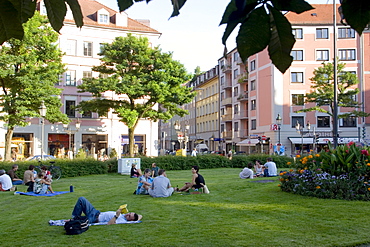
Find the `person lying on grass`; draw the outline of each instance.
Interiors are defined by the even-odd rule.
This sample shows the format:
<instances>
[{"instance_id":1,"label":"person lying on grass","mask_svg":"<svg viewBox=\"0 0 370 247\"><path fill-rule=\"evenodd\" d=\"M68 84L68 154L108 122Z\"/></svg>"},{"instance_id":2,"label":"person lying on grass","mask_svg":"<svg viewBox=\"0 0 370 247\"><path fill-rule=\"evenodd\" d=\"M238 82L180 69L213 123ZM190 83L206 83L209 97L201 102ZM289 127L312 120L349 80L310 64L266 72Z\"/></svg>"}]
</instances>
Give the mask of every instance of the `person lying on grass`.
<instances>
[{"instance_id":1,"label":"person lying on grass","mask_svg":"<svg viewBox=\"0 0 370 247\"><path fill-rule=\"evenodd\" d=\"M176 191L189 191L191 188L196 189L203 188L204 184L205 186L205 181L203 177L203 176L198 173L199 171L199 167L197 166L192 166L191 173L192 171L192 181L190 184L189 182L185 183L185 185L181 188L180 189L176 188Z\"/></svg>"},{"instance_id":2,"label":"person lying on grass","mask_svg":"<svg viewBox=\"0 0 370 247\"><path fill-rule=\"evenodd\" d=\"M137 221L142 219L142 216L132 212L131 213L121 214L122 208L120 208L116 211L101 212L95 209L91 203L84 197L80 197L77 201L74 207L72 214L72 219L76 217L81 216L83 212L88 218L89 223L98 223L98 222L102 223L107 222L107 225L118 224L123 223L127 221Z\"/></svg>"}]
</instances>

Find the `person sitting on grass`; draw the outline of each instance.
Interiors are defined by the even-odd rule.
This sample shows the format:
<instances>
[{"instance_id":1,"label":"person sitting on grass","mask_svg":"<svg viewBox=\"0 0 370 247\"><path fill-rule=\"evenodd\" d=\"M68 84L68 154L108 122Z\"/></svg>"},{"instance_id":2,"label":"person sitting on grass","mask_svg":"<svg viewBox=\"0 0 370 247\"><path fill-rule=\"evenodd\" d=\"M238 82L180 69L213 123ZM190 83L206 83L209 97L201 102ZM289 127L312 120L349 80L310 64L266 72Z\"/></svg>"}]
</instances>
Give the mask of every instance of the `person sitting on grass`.
<instances>
[{"instance_id":1,"label":"person sitting on grass","mask_svg":"<svg viewBox=\"0 0 370 247\"><path fill-rule=\"evenodd\" d=\"M261 161L260 160L256 160L255 163L254 170L255 168L255 176L258 177L263 177L264 173L264 166L263 166Z\"/></svg>"},{"instance_id":2,"label":"person sitting on grass","mask_svg":"<svg viewBox=\"0 0 370 247\"><path fill-rule=\"evenodd\" d=\"M159 177L154 178L153 182L151 186L148 191L150 196L155 197L167 197L171 196L174 190L174 189L171 185L170 180L166 177L166 173L164 169L160 169L158 172Z\"/></svg>"},{"instance_id":3,"label":"person sitting on grass","mask_svg":"<svg viewBox=\"0 0 370 247\"><path fill-rule=\"evenodd\" d=\"M246 167L240 172L239 177L242 179L249 179L247 178L253 179L254 177L252 167L253 169L253 163L248 163L247 167Z\"/></svg>"},{"instance_id":4,"label":"person sitting on grass","mask_svg":"<svg viewBox=\"0 0 370 247\"><path fill-rule=\"evenodd\" d=\"M277 176L277 168L276 164L270 156L268 159L267 157L267 161L264 165L265 169L264 170L264 176L266 177L270 177Z\"/></svg>"},{"instance_id":5,"label":"person sitting on grass","mask_svg":"<svg viewBox=\"0 0 370 247\"><path fill-rule=\"evenodd\" d=\"M51 182L46 180L44 177L45 177L45 174L43 172L39 172L38 175L38 176L35 180L33 192L37 194L46 194L48 189L51 193L55 193L54 192L51 186Z\"/></svg>"},{"instance_id":6,"label":"person sitting on grass","mask_svg":"<svg viewBox=\"0 0 370 247\"><path fill-rule=\"evenodd\" d=\"M28 169L24 173L24 183L27 187L28 186L27 192L32 192L33 190L35 180L34 173L35 166L34 165L30 165Z\"/></svg>"},{"instance_id":7,"label":"person sitting on grass","mask_svg":"<svg viewBox=\"0 0 370 247\"><path fill-rule=\"evenodd\" d=\"M136 164L132 164L131 170L130 173L130 177L133 178L138 177L142 175L141 170L136 168Z\"/></svg>"},{"instance_id":8,"label":"person sitting on grass","mask_svg":"<svg viewBox=\"0 0 370 247\"><path fill-rule=\"evenodd\" d=\"M140 176L139 180L138 181L138 187L136 191L135 190L135 194L140 195L147 195L149 194L148 190L150 187L153 181L153 178L149 176L151 176L151 170L149 169L145 169L144 171L144 175Z\"/></svg>"},{"instance_id":9,"label":"person sitting on grass","mask_svg":"<svg viewBox=\"0 0 370 247\"><path fill-rule=\"evenodd\" d=\"M83 212L88 218L89 223L107 223L107 225L117 224L124 223L128 221L137 221L142 219L142 215L139 215L133 212L125 214L121 214L122 209L120 208L116 211L101 212L95 209L91 203L84 197L79 197L74 207L72 214L72 219L76 217L81 216Z\"/></svg>"},{"instance_id":10,"label":"person sitting on grass","mask_svg":"<svg viewBox=\"0 0 370 247\"><path fill-rule=\"evenodd\" d=\"M4 169L3 169L1 170L0 171L0 191L14 191L16 187L12 185L12 182L10 176L6 174L6 173Z\"/></svg>"},{"instance_id":11,"label":"person sitting on grass","mask_svg":"<svg viewBox=\"0 0 370 247\"><path fill-rule=\"evenodd\" d=\"M7 173L11 178L13 186L14 185L21 185L23 183L22 179L19 178L15 172L18 170L18 166L17 164L13 164L12 166L12 170L11 168Z\"/></svg>"},{"instance_id":12,"label":"person sitting on grass","mask_svg":"<svg viewBox=\"0 0 370 247\"><path fill-rule=\"evenodd\" d=\"M45 175L44 178L47 182L48 181L52 182L52 177L51 173L46 166L42 166L41 169L41 170L44 174Z\"/></svg>"},{"instance_id":13,"label":"person sitting on grass","mask_svg":"<svg viewBox=\"0 0 370 247\"><path fill-rule=\"evenodd\" d=\"M152 163L152 167L151 171L152 169L152 174L151 174L153 178L158 176L159 169L161 169L155 164L157 163Z\"/></svg>"},{"instance_id":14,"label":"person sitting on grass","mask_svg":"<svg viewBox=\"0 0 370 247\"><path fill-rule=\"evenodd\" d=\"M187 182L183 187L179 189L178 188L175 190L180 192L183 191L189 191L191 188L196 189L203 188L204 184L205 186L205 181L202 175L199 174L199 167L197 166L192 166L191 170L192 174L192 181L191 183Z\"/></svg>"}]
</instances>

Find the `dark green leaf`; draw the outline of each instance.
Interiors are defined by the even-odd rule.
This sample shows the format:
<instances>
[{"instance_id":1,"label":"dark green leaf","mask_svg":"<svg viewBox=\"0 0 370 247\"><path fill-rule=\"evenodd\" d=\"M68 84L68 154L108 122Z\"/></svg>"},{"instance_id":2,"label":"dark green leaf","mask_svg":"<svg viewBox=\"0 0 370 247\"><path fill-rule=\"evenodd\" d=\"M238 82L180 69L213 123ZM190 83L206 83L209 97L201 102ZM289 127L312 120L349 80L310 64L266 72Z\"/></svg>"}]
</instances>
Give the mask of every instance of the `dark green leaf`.
<instances>
[{"instance_id":1,"label":"dark green leaf","mask_svg":"<svg viewBox=\"0 0 370 247\"><path fill-rule=\"evenodd\" d=\"M278 11L271 6L267 5L270 12L271 24L271 39L268 48L270 58L275 66L283 73L289 68L293 60L293 59L290 55L292 49L294 45L295 41L292 31L291 25L282 13Z\"/></svg>"},{"instance_id":2,"label":"dark green leaf","mask_svg":"<svg viewBox=\"0 0 370 247\"><path fill-rule=\"evenodd\" d=\"M343 14L346 21L352 28L356 30L358 34L362 34L362 32L367 25L369 24L370 20L370 5L369 0L343 0L342 5L341 4Z\"/></svg>"},{"instance_id":3,"label":"dark green leaf","mask_svg":"<svg viewBox=\"0 0 370 247\"><path fill-rule=\"evenodd\" d=\"M241 26L238 35L236 39L238 52L244 62L248 57L265 49L269 42L271 36L270 32L269 17L265 10L263 6L257 8L250 13L249 17Z\"/></svg>"},{"instance_id":4,"label":"dark green leaf","mask_svg":"<svg viewBox=\"0 0 370 247\"><path fill-rule=\"evenodd\" d=\"M36 1L28 0L10 0L10 1L17 10L18 12L18 16L21 22L21 23L25 23L27 21L33 16L36 9Z\"/></svg>"},{"instance_id":5,"label":"dark green leaf","mask_svg":"<svg viewBox=\"0 0 370 247\"><path fill-rule=\"evenodd\" d=\"M73 14L74 19L77 27L82 27L83 25L83 17L80 6L78 2L78 0L66 0L66 1L70 7Z\"/></svg>"},{"instance_id":6,"label":"dark green leaf","mask_svg":"<svg viewBox=\"0 0 370 247\"><path fill-rule=\"evenodd\" d=\"M180 14L179 10L181 9L186 2L186 0L172 0L171 3L172 1L173 8L173 12L171 16L172 17L174 17Z\"/></svg>"},{"instance_id":7,"label":"dark green leaf","mask_svg":"<svg viewBox=\"0 0 370 247\"><path fill-rule=\"evenodd\" d=\"M117 0L119 8L119 11L124 11L126 10L134 4L133 0Z\"/></svg>"},{"instance_id":8,"label":"dark green leaf","mask_svg":"<svg viewBox=\"0 0 370 247\"><path fill-rule=\"evenodd\" d=\"M60 32L58 31L62 28L64 19L67 11L67 8L64 0L44 0L45 5L47 10L47 15L51 25L55 31Z\"/></svg>"},{"instance_id":9,"label":"dark green leaf","mask_svg":"<svg viewBox=\"0 0 370 247\"><path fill-rule=\"evenodd\" d=\"M309 10L314 9L311 5L304 0L271 0L272 3L277 10L282 11L291 11L299 14Z\"/></svg>"},{"instance_id":10,"label":"dark green leaf","mask_svg":"<svg viewBox=\"0 0 370 247\"><path fill-rule=\"evenodd\" d=\"M0 44L2 44L11 38L23 39L24 34L21 21L18 17L18 12L14 6L12 5L10 1L4 0L0 0Z\"/></svg>"}]
</instances>

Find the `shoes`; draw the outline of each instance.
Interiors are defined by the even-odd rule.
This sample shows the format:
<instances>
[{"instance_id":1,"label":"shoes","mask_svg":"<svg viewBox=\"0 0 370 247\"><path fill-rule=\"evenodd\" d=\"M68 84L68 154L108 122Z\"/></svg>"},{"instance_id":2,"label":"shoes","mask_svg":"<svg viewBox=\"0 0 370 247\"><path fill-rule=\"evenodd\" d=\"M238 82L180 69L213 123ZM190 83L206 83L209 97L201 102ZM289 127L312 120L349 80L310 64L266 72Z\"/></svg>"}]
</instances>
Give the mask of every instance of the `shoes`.
<instances>
[{"instance_id":1,"label":"shoes","mask_svg":"<svg viewBox=\"0 0 370 247\"><path fill-rule=\"evenodd\" d=\"M10 189L10 191L17 191L17 187L16 186L12 186Z\"/></svg>"}]
</instances>

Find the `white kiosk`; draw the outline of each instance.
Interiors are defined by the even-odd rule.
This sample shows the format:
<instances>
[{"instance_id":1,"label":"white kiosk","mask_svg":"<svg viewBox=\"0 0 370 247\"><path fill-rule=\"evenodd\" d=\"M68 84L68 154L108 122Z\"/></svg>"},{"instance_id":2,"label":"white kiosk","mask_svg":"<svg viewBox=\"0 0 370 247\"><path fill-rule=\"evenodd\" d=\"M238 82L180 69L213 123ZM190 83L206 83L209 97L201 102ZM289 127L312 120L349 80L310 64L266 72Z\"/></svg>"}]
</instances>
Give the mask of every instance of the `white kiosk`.
<instances>
[{"instance_id":1,"label":"white kiosk","mask_svg":"<svg viewBox=\"0 0 370 247\"><path fill-rule=\"evenodd\" d=\"M134 163L136 165L136 169L140 169L141 159L139 158L124 158L122 159L118 159L118 173L122 175L130 175L131 168Z\"/></svg>"}]
</instances>

